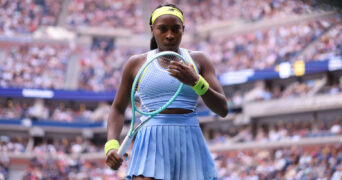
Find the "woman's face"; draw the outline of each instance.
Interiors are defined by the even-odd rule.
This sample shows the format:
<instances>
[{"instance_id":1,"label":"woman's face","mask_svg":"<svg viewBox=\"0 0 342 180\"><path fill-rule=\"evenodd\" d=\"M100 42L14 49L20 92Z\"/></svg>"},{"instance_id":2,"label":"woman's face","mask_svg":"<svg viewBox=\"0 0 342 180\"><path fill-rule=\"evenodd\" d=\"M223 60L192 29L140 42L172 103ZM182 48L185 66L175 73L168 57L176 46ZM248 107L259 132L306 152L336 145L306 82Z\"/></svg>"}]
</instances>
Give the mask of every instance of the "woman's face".
<instances>
[{"instance_id":1,"label":"woman's face","mask_svg":"<svg viewBox=\"0 0 342 180\"><path fill-rule=\"evenodd\" d=\"M184 30L184 26L179 18L173 15L162 15L156 19L154 23L151 27L151 31L157 43L159 50L164 51L178 51L179 46L181 41Z\"/></svg>"}]
</instances>

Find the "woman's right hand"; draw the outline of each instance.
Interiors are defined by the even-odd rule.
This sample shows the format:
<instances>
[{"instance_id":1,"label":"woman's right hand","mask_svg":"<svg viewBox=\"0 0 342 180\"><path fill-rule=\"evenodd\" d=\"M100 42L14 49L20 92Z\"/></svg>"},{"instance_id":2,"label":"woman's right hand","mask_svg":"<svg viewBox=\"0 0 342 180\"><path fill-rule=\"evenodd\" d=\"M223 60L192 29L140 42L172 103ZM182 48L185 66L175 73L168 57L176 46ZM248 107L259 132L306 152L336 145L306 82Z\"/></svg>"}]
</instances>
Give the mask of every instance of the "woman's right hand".
<instances>
[{"instance_id":1,"label":"woman's right hand","mask_svg":"<svg viewBox=\"0 0 342 180\"><path fill-rule=\"evenodd\" d=\"M115 170L120 169L118 168L122 165L123 159L118 153L117 150L114 149L110 150L107 154L106 159L106 163L111 169ZM125 157L128 155L126 154L123 156Z\"/></svg>"}]
</instances>

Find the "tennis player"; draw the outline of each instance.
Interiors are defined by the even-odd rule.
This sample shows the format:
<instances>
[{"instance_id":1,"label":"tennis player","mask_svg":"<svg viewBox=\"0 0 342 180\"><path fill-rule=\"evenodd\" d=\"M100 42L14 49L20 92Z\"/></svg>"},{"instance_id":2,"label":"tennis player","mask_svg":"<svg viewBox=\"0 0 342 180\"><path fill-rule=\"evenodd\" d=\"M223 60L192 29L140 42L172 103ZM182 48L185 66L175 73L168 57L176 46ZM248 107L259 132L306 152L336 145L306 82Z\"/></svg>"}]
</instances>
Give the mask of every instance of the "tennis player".
<instances>
[{"instance_id":1,"label":"tennis player","mask_svg":"<svg viewBox=\"0 0 342 180\"><path fill-rule=\"evenodd\" d=\"M210 57L201 52L180 48L181 39L184 32L184 23L183 12L173 4L159 5L153 12L150 21L150 27L152 35L150 47L150 51L144 54L135 55L130 58L126 64L123 71L121 83L117 91L109 116L107 131L107 142L105 146L106 160L106 164L114 170L118 170L124 160L118 155L117 150L119 147L119 136L123 126L125 110L130 100L130 96L131 86L138 71L147 58L159 52L166 51L173 51L179 53L186 59L187 63L175 62L159 62L161 66L156 66L153 70L149 69L146 73L152 73L155 78L145 83L140 84L140 86L156 87L160 85L160 80L157 75L163 71L168 71L172 78L185 84L183 90L171 105L144 125L137 134L128 167L126 179L141 180L152 179L175 180L208 180L217 179L218 175L208 149L196 116L196 106L198 97L201 97L210 110L223 117L227 115L228 109L225 96L216 76L213 66L210 62ZM143 105L151 109L158 108L158 97L154 94L148 94L152 100Z\"/></svg>"}]
</instances>

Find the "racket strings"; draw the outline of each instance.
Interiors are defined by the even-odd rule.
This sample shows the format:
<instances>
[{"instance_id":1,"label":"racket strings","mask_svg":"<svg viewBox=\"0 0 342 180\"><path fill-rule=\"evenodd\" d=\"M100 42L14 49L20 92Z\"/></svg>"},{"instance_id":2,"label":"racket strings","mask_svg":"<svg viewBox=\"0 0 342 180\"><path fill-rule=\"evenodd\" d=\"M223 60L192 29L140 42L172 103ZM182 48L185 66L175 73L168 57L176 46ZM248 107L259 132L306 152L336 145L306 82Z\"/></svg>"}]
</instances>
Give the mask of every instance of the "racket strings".
<instances>
[{"instance_id":1,"label":"racket strings","mask_svg":"<svg viewBox=\"0 0 342 180\"><path fill-rule=\"evenodd\" d=\"M176 93L179 87L180 83L177 79L169 75L168 71L158 69L158 65L163 68L167 69L169 64L173 61L181 61L181 59L176 56L172 55L166 55L168 56L163 56L153 60L147 65L142 73L139 78L139 83L136 90L136 94L139 99L140 105L139 110L146 112L151 112L155 111L167 103L170 98Z\"/></svg>"},{"instance_id":2,"label":"racket strings","mask_svg":"<svg viewBox=\"0 0 342 180\"><path fill-rule=\"evenodd\" d=\"M168 65L170 65L172 61L180 61L182 60L178 57L173 55L167 55L163 56L157 59L160 61L158 61L160 65L161 66L166 69L168 68Z\"/></svg>"}]
</instances>

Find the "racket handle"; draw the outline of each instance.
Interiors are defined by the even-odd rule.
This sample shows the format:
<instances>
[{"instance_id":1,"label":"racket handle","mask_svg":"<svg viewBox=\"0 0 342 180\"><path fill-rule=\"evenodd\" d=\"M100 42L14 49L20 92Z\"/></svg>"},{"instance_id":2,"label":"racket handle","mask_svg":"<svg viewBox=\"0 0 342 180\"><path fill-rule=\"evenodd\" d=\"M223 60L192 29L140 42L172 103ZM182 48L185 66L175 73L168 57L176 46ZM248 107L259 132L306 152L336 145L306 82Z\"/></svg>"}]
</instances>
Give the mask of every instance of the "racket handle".
<instances>
[{"instance_id":1,"label":"racket handle","mask_svg":"<svg viewBox=\"0 0 342 180\"><path fill-rule=\"evenodd\" d=\"M131 137L127 135L124 140L122 144L121 143L120 147L118 151L118 153L122 158L123 156L126 152L130 145L133 138L134 137Z\"/></svg>"}]
</instances>

